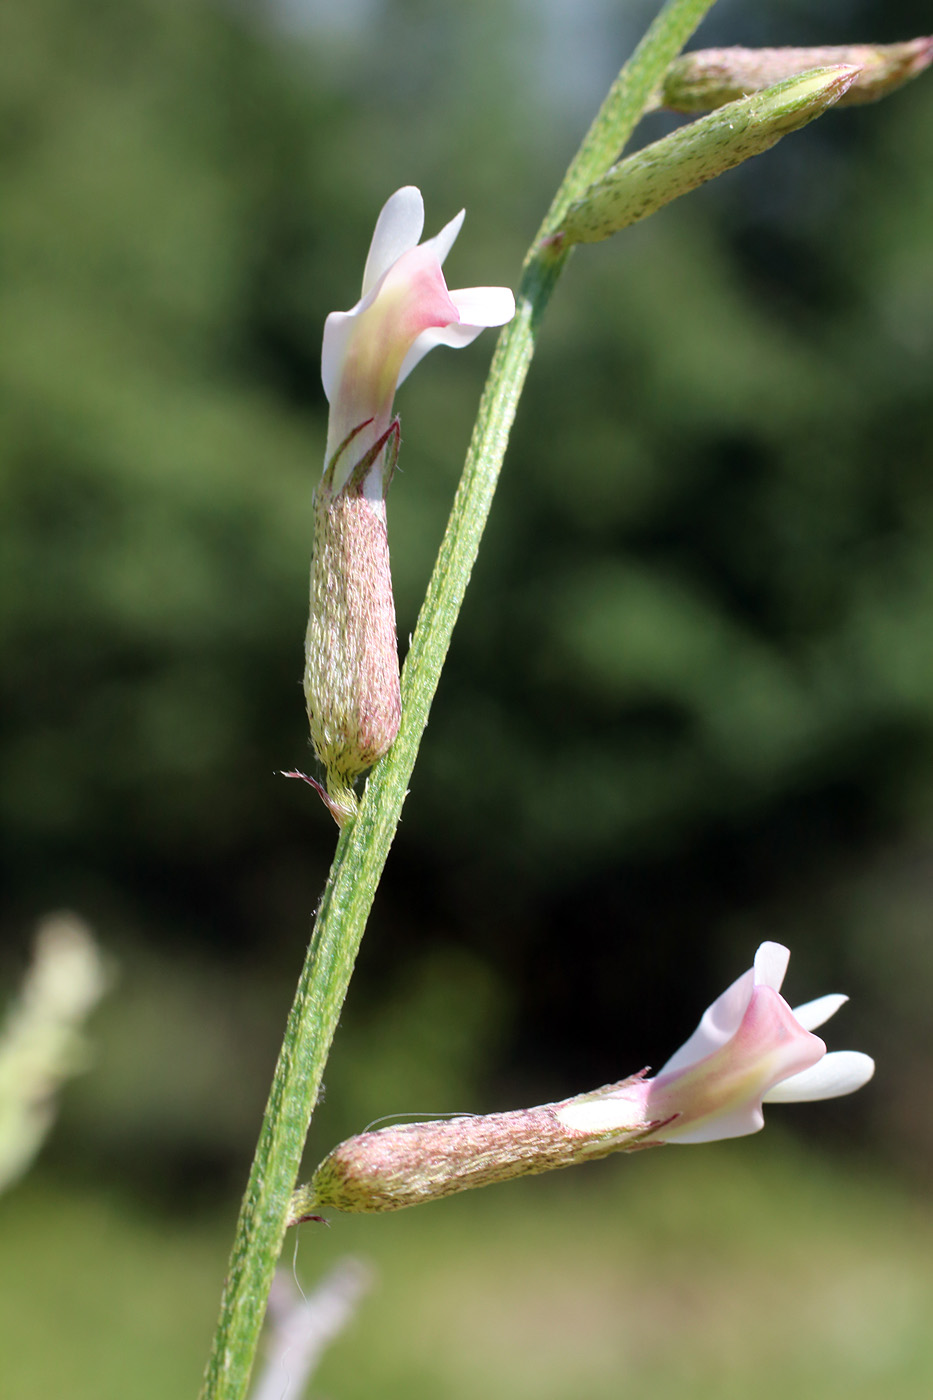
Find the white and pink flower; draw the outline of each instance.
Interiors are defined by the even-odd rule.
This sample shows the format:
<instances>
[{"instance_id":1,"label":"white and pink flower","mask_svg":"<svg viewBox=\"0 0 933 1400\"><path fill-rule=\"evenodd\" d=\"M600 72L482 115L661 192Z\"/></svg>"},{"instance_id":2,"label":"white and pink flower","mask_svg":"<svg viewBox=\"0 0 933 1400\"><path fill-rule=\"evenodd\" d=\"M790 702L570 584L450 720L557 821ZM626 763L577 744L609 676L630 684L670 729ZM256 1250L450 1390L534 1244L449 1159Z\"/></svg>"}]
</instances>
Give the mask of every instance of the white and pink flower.
<instances>
[{"instance_id":1,"label":"white and pink flower","mask_svg":"<svg viewBox=\"0 0 933 1400\"><path fill-rule=\"evenodd\" d=\"M488 287L449 292L441 267L463 223L463 210L437 235L419 246L424 220L422 196L415 187L404 187L391 196L379 214L364 271L361 300L349 311L331 313L325 321L321 376L330 407L324 472L315 491L309 618L305 646L304 688L313 747L326 772L326 788L309 777L340 825L358 810L354 784L392 746L399 728L401 705L395 613L386 522L385 496L398 454L400 425L392 418L395 389L433 345L465 346L485 327L505 324L515 313L514 297L508 289Z\"/></svg>"},{"instance_id":2,"label":"white and pink flower","mask_svg":"<svg viewBox=\"0 0 933 1400\"><path fill-rule=\"evenodd\" d=\"M653 1078L637 1078L615 1089L572 1101L557 1112L565 1127L588 1132L610 1132L653 1122L660 1125L644 1137L645 1142L697 1143L748 1135L764 1127L763 1103L824 1100L854 1092L872 1077L875 1062L866 1054L854 1051L827 1052L824 1042L811 1032L830 1018L848 998L832 993L792 1009L780 994L790 955L783 945L767 941L758 948L753 967L736 980L705 1012L696 1030Z\"/></svg>"},{"instance_id":3,"label":"white and pink flower","mask_svg":"<svg viewBox=\"0 0 933 1400\"><path fill-rule=\"evenodd\" d=\"M643 1073L586 1094L531 1109L403 1124L365 1132L340 1143L320 1164L311 1183L293 1198L292 1221L296 1223L321 1207L368 1212L395 1210L469 1189L666 1142L697 1143L752 1134L763 1126L763 1102L827 1099L855 1091L871 1078L875 1065L869 1056L851 1051L829 1053L811 1029L822 1024L848 999L840 995L825 996L792 1010L779 993L789 959L788 949L771 942L760 945L753 966L708 1008L695 1032L653 1079Z\"/></svg>"},{"instance_id":4,"label":"white and pink flower","mask_svg":"<svg viewBox=\"0 0 933 1400\"><path fill-rule=\"evenodd\" d=\"M470 344L484 328L506 324L515 313L514 296L508 288L482 287L449 291L441 267L465 220L463 210L433 238L419 244L424 222L423 200L419 189L408 185L392 194L378 217L364 271L361 300L349 311L330 313L325 324L322 355L322 379L330 410L325 460L329 465L343 442L357 428L351 451L336 466L332 488L338 492L353 467L389 429L395 390L430 349L441 344L457 348ZM383 489L378 458L371 469L373 487L365 493L381 500Z\"/></svg>"}]
</instances>

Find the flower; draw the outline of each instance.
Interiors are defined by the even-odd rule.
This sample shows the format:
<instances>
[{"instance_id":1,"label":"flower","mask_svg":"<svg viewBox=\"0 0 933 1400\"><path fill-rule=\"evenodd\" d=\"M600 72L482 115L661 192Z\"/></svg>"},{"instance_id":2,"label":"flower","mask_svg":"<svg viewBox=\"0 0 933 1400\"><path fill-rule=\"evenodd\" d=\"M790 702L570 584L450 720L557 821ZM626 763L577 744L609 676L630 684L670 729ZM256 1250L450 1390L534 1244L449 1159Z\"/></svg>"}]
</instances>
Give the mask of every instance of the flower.
<instances>
[{"instance_id":1,"label":"flower","mask_svg":"<svg viewBox=\"0 0 933 1400\"><path fill-rule=\"evenodd\" d=\"M515 313L514 296L508 288L484 287L448 291L441 267L460 231L465 216L463 210L434 237L419 245L424 223L423 199L417 187L405 186L391 196L378 216L364 271L361 298L350 311L330 313L325 323L322 354L322 381L330 406L326 459L329 465L354 429L352 461L338 462L333 485L339 491L357 463L389 429L395 390L430 349L442 344L457 348L470 344L484 328L506 324ZM382 499L381 470L377 459L370 471L371 488L365 494Z\"/></svg>"},{"instance_id":2,"label":"flower","mask_svg":"<svg viewBox=\"0 0 933 1400\"><path fill-rule=\"evenodd\" d=\"M401 430L391 411L397 385L435 344L468 345L484 327L503 324L514 315L514 298L507 288L478 288L449 292L441 267L463 223L463 210L437 236L418 246L424 220L422 194L412 186L392 194L379 215L365 266L361 299L350 311L330 313L325 323L322 354L322 378L330 409L324 473L315 492L309 618L305 644L304 689L313 747L326 772L326 789L309 777L339 824L353 817L358 806L353 784L390 748L398 732L401 709L396 623L386 526L385 495L397 458Z\"/></svg>"},{"instance_id":3,"label":"flower","mask_svg":"<svg viewBox=\"0 0 933 1400\"><path fill-rule=\"evenodd\" d=\"M753 965L707 1009L694 1033L653 1078L639 1077L616 1088L576 1100L557 1111L562 1123L568 1128L590 1132L614 1131L638 1124L656 1124L641 1141L698 1143L752 1134L764 1127L763 1103L821 1100L851 1093L866 1083L875 1071L871 1057L856 1051L827 1052L823 1041L811 1032L830 1018L848 998L839 994L826 995L792 1010L779 993L791 954L783 945L767 941L759 947Z\"/></svg>"},{"instance_id":4,"label":"flower","mask_svg":"<svg viewBox=\"0 0 933 1400\"><path fill-rule=\"evenodd\" d=\"M759 947L753 965L708 1008L695 1032L652 1080L644 1072L591 1092L526 1110L402 1124L363 1133L342 1142L319 1165L310 1184L296 1191L289 1211L292 1224L311 1217L308 1212L326 1207L355 1212L392 1211L469 1189L666 1142L696 1143L751 1134L763 1126L762 1102L826 1099L855 1091L871 1078L875 1065L869 1056L856 1052L829 1052L810 1029L824 1023L848 998L830 994L792 1010L779 993L789 959L788 949L769 941Z\"/></svg>"}]
</instances>

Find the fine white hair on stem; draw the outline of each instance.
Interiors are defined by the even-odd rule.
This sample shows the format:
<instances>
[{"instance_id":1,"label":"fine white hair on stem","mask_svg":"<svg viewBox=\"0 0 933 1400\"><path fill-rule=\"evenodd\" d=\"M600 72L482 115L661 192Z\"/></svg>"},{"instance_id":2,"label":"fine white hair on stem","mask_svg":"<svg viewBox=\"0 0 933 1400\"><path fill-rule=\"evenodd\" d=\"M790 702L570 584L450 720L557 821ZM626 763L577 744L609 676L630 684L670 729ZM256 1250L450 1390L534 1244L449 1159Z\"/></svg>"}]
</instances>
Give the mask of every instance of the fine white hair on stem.
<instances>
[{"instance_id":1,"label":"fine white hair on stem","mask_svg":"<svg viewBox=\"0 0 933 1400\"><path fill-rule=\"evenodd\" d=\"M352 1320L361 1300L372 1284L372 1269L361 1261L348 1256L338 1261L310 1294L305 1295L285 1270L277 1270L270 1293L265 1362L251 1395L251 1400L302 1400L308 1384L326 1349Z\"/></svg>"}]
</instances>

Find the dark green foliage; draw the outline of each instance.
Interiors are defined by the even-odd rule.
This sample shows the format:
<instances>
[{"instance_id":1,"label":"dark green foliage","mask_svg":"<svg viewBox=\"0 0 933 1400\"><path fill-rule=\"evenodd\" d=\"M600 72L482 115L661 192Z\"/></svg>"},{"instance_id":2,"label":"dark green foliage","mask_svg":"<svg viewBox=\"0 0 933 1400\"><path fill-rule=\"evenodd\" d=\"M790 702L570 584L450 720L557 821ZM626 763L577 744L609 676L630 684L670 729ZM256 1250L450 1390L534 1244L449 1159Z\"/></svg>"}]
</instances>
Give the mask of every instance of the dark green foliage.
<instances>
[{"instance_id":1,"label":"dark green foliage","mask_svg":"<svg viewBox=\"0 0 933 1400\"><path fill-rule=\"evenodd\" d=\"M895 954L904 979L918 960L927 896L886 856L872 885L876 940L853 933L851 870L892 845L925 850L933 776L933 120L933 83L924 80L877 108L837 114L609 245L577 252L546 323L484 552L451 654L363 964L358 1006L379 1002L381 977L445 935L491 963L515 991L514 1041L504 1069L550 1098L664 1057L724 978L746 966L760 931L787 932L803 997L840 985L867 1004L890 910L909 904ZM65 0L7 0L0 18L0 395L3 405L0 638L7 933L53 903L79 904L113 945L121 927L159 943L291 974L332 846L332 825L309 791L272 773L310 762L300 684L313 487L321 467L325 407L317 370L323 316L355 301L373 218L385 196L406 181L423 186L430 235L464 203L468 222L449 263L452 284L516 282L519 256L580 132L556 71L542 71L527 7L390 3L356 36L277 34L264 13L171 0L71 5ZM402 391L402 467L388 503L403 652L464 453L491 337L463 355L433 355ZM905 38L890 7L838 5L833 34L792 32L783 6L771 7L768 33L731 33L737 43ZM873 1052L917 1058L918 1004L904 1002L897 1046L876 1004ZM580 968L565 968L567 927L592 953ZM671 984L674 958L698 979Z\"/></svg>"}]
</instances>

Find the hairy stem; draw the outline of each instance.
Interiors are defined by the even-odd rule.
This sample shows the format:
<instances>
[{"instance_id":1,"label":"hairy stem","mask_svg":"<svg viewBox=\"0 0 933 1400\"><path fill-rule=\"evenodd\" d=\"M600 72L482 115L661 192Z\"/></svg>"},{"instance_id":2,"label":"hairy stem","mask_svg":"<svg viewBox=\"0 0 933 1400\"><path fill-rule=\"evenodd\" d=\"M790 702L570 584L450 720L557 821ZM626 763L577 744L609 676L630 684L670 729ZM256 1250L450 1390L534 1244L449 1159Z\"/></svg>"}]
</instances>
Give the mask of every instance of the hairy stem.
<instances>
[{"instance_id":1,"label":"hairy stem","mask_svg":"<svg viewBox=\"0 0 933 1400\"><path fill-rule=\"evenodd\" d=\"M244 1400L275 1266L283 1245L289 1207L307 1132L365 925L396 829L431 704L486 523L516 409L534 349L537 326L568 255L546 244L568 206L616 160L667 68L711 6L714 0L668 0L613 86L564 179L524 265L515 318L500 335L459 486L403 672L401 725L394 746L371 773L356 817L342 829L287 1026L238 1222L217 1326L201 1392L201 1400Z\"/></svg>"}]
</instances>

